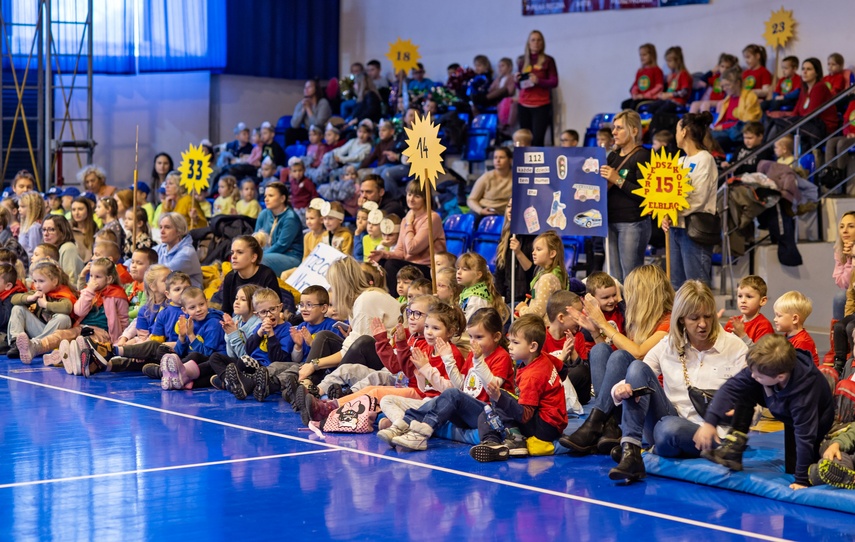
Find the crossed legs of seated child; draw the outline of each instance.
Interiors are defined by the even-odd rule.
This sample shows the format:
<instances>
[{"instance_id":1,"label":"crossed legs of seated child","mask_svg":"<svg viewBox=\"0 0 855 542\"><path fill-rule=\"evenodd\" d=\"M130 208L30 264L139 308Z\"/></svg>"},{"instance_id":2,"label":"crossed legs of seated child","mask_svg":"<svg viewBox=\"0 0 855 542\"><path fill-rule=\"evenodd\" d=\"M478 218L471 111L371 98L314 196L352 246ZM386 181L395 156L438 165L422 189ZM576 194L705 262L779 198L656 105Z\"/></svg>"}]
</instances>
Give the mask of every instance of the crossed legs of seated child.
<instances>
[{"instance_id":1,"label":"crossed legs of seated child","mask_svg":"<svg viewBox=\"0 0 855 542\"><path fill-rule=\"evenodd\" d=\"M34 356L40 355L48 350L44 348L40 349L39 341L59 330L66 330L71 328L72 322L70 316L63 314L53 314L47 322L42 321L24 306L14 306L11 311L7 336L9 343L16 353L8 357L19 357L20 348L18 344L18 338L23 337L22 341L25 341L34 347L37 353L27 359L24 363L29 363Z\"/></svg>"}]
</instances>

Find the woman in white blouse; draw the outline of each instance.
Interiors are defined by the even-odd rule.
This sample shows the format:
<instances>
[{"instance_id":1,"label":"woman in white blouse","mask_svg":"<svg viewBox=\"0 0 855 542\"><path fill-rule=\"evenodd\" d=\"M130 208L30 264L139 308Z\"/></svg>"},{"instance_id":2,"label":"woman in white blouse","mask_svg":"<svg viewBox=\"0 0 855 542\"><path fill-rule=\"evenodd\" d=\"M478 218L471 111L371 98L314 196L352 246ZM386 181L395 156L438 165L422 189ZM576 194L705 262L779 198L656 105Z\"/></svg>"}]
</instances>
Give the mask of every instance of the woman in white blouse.
<instances>
[{"instance_id":1,"label":"woman in white blouse","mask_svg":"<svg viewBox=\"0 0 855 542\"><path fill-rule=\"evenodd\" d=\"M703 144L713 117L707 112L698 114L686 114L677 125L676 134L676 145L687 154L679 159L684 167L689 169L689 182L693 189L684 195L690 207L677 213L677 224L671 224L670 219L663 220L663 228L671 237L671 281L676 290L687 280L694 279L709 284L711 280L713 246L700 244L689 238L686 221L688 216L698 212L716 214L716 197L718 170L713 157Z\"/></svg>"},{"instance_id":2,"label":"woman in white blouse","mask_svg":"<svg viewBox=\"0 0 855 542\"><path fill-rule=\"evenodd\" d=\"M746 366L747 346L735 335L725 332L718 321L714 297L709 287L699 281L689 280L676 293L669 335L650 350L643 360L636 360L630 365L626 379L612 387L611 394L615 404L623 404L620 465L610 470L609 477L614 480L637 481L646 475L641 453L642 440L655 446L655 453L665 457L699 457L700 451L695 448L693 437L703 420L689 396L688 386L705 390L716 390ZM638 395L639 388L648 391L647 395ZM663 378L663 386L658 381L660 373Z\"/></svg>"}]
</instances>

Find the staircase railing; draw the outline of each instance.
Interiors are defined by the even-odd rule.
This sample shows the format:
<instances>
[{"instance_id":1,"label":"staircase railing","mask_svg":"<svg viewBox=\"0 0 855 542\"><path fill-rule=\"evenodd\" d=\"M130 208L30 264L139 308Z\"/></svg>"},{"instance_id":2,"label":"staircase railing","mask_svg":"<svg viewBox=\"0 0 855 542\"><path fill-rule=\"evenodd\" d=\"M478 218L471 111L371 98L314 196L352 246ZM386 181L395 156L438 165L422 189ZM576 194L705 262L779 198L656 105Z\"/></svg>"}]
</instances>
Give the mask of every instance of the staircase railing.
<instances>
[{"instance_id":1,"label":"staircase railing","mask_svg":"<svg viewBox=\"0 0 855 542\"><path fill-rule=\"evenodd\" d=\"M820 148L831 139L838 136L846 126L849 119L845 119L839 128L808 149L802 150L800 146L800 129L823 114L826 110L855 96L855 84L841 92L821 107L797 122L741 159L731 165L719 175L718 182L720 186L717 192L717 197L722 194L723 207L720 211L722 227L722 272L720 294L727 295L727 279L730 278L731 298L728 308L734 308L736 299L736 280L733 269L733 258L731 252L727 222L729 204L728 197L728 185L727 180L731 178L737 169L744 164L754 160L760 154L773 147L777 141L789 135L793 136L796 159L805 154L810 153ZM822 229L822 202L855 177L854 174L846 177L820 197L817 208L817 219L818 229L821 235ZM819 173L829 167L840 157L849 153L849 148L837 154L832 160L825 162L809 176L809 180L816 178ZM748 249L743 256L750 256L756 245Z\"/></svg>"}]
</instances>

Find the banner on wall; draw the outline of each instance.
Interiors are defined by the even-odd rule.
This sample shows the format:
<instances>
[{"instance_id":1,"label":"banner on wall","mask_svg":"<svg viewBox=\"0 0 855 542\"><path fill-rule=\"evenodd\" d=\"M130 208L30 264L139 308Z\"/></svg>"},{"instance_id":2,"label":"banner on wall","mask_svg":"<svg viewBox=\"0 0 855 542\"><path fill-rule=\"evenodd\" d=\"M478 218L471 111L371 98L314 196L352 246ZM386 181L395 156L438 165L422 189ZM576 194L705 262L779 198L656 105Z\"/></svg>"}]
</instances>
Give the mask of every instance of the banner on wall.
<instances>
[{"instance_id":1,"label":"banner on wall","mask_svg":"<svg viewBox=\"0 0 855 542\"><path fill-rule=\"evenodd\" d=\"M572 148L550 147L519 147L514 149L511 233L518 234L535 235L554 229L559 236L607 236L607 181L599 175L600 166L606 164L606 154L604 149L597 147Z\"/></svg>"},{"instance_id":2,"label":"banner on wall","mask_svg":"<svg viewBox=\"0 0 855 542\"><path fill-rule=\"evenodd\" d=\"M710 0L523 0L523 16L565 13L574 13L634 9L666 7L699 4L708 4Z\"/></svg>"}]
</instances>

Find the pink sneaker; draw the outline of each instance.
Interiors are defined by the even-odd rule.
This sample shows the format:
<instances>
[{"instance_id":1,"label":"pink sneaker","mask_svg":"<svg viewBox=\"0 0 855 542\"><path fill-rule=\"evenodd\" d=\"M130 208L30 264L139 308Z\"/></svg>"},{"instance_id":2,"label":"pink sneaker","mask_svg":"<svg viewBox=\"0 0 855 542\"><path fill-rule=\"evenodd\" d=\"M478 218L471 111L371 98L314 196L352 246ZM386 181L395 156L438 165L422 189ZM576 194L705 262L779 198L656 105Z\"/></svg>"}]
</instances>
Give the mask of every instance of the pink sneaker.
<instances>
[{"instance_id":1,"label":"pink sneaker","mask_svg":"<svg viewBox=\"0 0 855 542\"><path fill-rule=\"evenodd\" d=\"M31 351L31 345L29 337L24 333L20 333L16 339L16 344L19 351L20 358L22 363L30 365L34 356Z\"/></svg>"},{"instance_id":2,"label":"pink sneaker","mask_svg":"<svg viewBox=\"0 0 855 542\"><path fill-rule=\"evenodd\" d=\"M56 350L44 354L43 359L44 365L48 367L58 367L63 366L68 354L68 341L63 340Z\"/></svg>"},{"instance_id":3,"label":"pink sneaker","mask_svg":"<svg viewBox=\"0 0 855 542\"><path fill-rule=\"evenodd\" d=\"M167 390L179 390L183 389L187 379L184 365L177 354L172 353L163 355L161 361L161 367L162 377L161 381L162 389Z\"/></svg>"}]
</instances>

